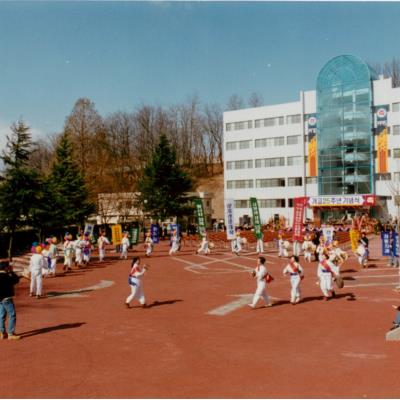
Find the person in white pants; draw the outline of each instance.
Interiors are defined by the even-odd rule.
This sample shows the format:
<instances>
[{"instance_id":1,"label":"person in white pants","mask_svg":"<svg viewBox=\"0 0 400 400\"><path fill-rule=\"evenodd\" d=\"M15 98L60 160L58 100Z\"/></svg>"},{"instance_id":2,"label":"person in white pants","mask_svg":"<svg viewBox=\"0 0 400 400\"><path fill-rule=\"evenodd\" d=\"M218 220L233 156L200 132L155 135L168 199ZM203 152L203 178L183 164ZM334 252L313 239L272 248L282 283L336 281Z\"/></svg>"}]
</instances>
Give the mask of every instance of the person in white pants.
<instances>
[{"instance_id":1,"label":"person in white pants","mask_svg":"<svg viewBox=\"0 0 400 400\"><path fill-rule=\"evenodd\" d=\"M264 257L259 257L257 261L257 267L250 274L257 279L257 285L255 293L253 297L253 300L251 304L248 304L248 306L254 309L259 299L263 299L266 307L272 306L269 300L269 297L266 291L266 281L265 279L268 271L265 266L265 261L266 261Z\"/></svg>"},{"instance_id":2,"label":"person in white pants","mask_svg":"<svg viewBox=\"0 0 400 400\"><path fill-rule=\"evenodd\" d=\"M105 235L105 232L100 232L100 235L97 242L98 244L99 258L99 262L103 262L104 261L106 249L105 248L106 244L111 244Z\"/></svg>"},{"instance_id":3,"label":"person in white pants","mask_svg":"<svg viewBox=\"0 0 400 400\"><path fill-rule=\"evenodd\" d=\"M367 267L368 260L367 259L367 252L366 248L364 244L360 239L358 242L358 246L356 252L357 258L358 256L358 261L361 267L363 268Z\"/></svg>"},{"instance_id":4,"label":"person in white pants","mask_svg":"<svg viewBox=\"0 0 400 400\"><path fill-rule=\"evenodd\" d=\"M337 271L337 267L330 261L328 261L326 255L322 254L318 265L317 274L319 279L320 287L324 297L324 300L327 300L332 297L333 293L333 277L336 276Z\"/></svg>"},{"instance_id":5,"label":"person in white pants","mask_svg":"<svg viewBox=\"0 0 400 400\"><path fill-rule=\"evenodd\" d=\"M128 235L129 236L128 232L124 232L123 237L121 243L121 252L120 259L125 259L125 261L128 257L128 250L130 243L129 239Z\"/></svg>"},{"instance_id":6,"label":"person in white pants","mask_svg":"<svg viewBox=\"0 0 400 400\"><path fill-rule=\"evenodd\" d=\"M83 256L84 238L83 233L79 233L81 234L78 234L77 238L74 242L75 262L75 266L79 267L82 266L83 262Z\"/></svg>"},{"instance_id":7,"label":"person in white pants","mask_svg":"<svg viewBox=\"0 0 400 400\"><path fill-rule=\"evenodd\" d=\"M289 264L284 268L283 273L285 275L290 275L291 291L291 298L290 302L294 305L300 301L300 285L301 281L304 276L303 273L303 269L299 263L299 256L293 255L290 259Z\"/></svg>"},{"instance_id":8,"label":"person in white pants","mask_svg":"<svg viewBox=\"0 0 400 400\"><path fill-rule=\"evenodd\" d=\"M31 276L30 289L30 295L32 298L35 294L38 299L42 296L42 270L47 267L47 261L42 255L42 246L36 246L35 253L31 256L29 268Z\"/></svg>"},{"instance_id":9,"label":"person in white pants","mask_svg":"<svg viewBox=\"0 0 400 400\"><path fill-rule=\"evenodd\" d=\"M315 246L314 245L310 239L310 236L307 235L302 245L302 247L304 254L304 258L309 262L311 262L312 255L315 250Z\"/></svg>"},{"instance_id":10,"label":"person in white pants","mask_svg":"<svg viewBox=\"0 0 400 400\"><path fill-rule=\"evenodd\" d=\"M132 261L132 265L128 280L131 290L131 294L126 298L125 305L130 309L130 302L136 298L142 306L142 307L146 307L145 297L144 293L142 280L143 276L148 269L146 265L143 266L143 269L140 265L140 257L134 257Z\"/></svg>"},{"instance_id":11,"label":"person in white pants","mask_svg":"<svg viewBox=\"0 0 400 400\"><path fill-rule=\"evenodd\" d=\"M174 230L173 235L171 239L171 248L169 252L169 255L171 255L175 253L179 250L179 238L176 230Z\"/></svg>"},{"instance_id":12,"label":"person in white pants","mask_svg":"<svg viewBox=\"0 0 400 400\"><path fill-rule=\"evenodd\" d=\"M232 240L231 244L232 252L236 254L237 255L239 255L242 249L241 243L242 245L242 239L240 236L240 232L237 232L236 234L236 238Z\"/></svg>"},{"instance_id":13,"label":"person in white pants","mask_svg":"<svg viewBox=\"0 0 400 400\"><path fill-rule=\"evenodd\" d=\"M259 254L262 254L264 251L264 247L263 236L259 237L261 238L257 238L256 248L256 252Z\"/></svg>"},{"instance_id":14,"label":"person in white pants","mask_svg":"<svg viewBox=\"0 0 400 400\"><path fill-rule=\"evenodd\" d=\"M144 243L145 249L145 255L148 257L150 257L152 253L153 249L154 243L153 239L151 237L151 233L149 232L146 233L146 238Z\"/></svg>"},{"instance_id":15,"label":"person in white pants","mask_svg":"<svg viewBox=\"0 0 400 400\"><path fill-rule=\"evenodd\" d=\"M209 242L208 237L206 233L204 233L202 239L202 241L200 245L199 249L196 250L196 254L201 253L199 252L204 252L205 255L207 255L211 253L210 249L209 248Z\"/></svg>"},{"instance_id":16,"label":"person in white pants","mask_svg":"<svg viewBox=\"0 0 400 400\"><path fill-rule=\"evenodd\" d=\"M63 246L64 254L64 265L63 269L69 271L67 270L72 270L72 266L74 250L74 245L72 241L72 235L68 234L67 234L64 239L65 239Z\"/></svg>"},{"instance_id":17,"label":"person in white pants","mask_svg":"<svg viewBox=\"0 0 400 400\"><path fill-rule=\"evenodd\" d=\"M53 238L47 240L50 244L49 248L50 268L49 275L53 275L55 278L56 274L56 266L58 254L57 242L57 238L53 236Z\"/></svg>"}]
</instances>

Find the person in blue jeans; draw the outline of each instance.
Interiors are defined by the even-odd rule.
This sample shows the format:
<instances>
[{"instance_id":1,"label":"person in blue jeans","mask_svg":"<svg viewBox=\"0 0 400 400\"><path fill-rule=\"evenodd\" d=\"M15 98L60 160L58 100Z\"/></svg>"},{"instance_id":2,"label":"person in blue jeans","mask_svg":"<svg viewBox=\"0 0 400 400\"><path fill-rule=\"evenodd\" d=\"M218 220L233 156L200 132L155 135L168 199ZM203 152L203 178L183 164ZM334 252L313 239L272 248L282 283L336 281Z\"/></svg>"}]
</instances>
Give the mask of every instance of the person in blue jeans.
<instances>
[{"instance_id":1,"label":"person in blue jeans","mask_svg":"<svg viewBox=\"0 0 400 400\"><path fill-rule=\"evenodd\" d=\"M20 278L12 271L12 267L10 266L8 261L0 261L0 339L4 339L8 337L9 340L17 340L21 337L15 334L16 318L16 313L13 301L14 291L14 286L18 283ZM8 331L7 329L8 336L6 333L5 322L8 314Z\"/></svg>"}]
</instances>

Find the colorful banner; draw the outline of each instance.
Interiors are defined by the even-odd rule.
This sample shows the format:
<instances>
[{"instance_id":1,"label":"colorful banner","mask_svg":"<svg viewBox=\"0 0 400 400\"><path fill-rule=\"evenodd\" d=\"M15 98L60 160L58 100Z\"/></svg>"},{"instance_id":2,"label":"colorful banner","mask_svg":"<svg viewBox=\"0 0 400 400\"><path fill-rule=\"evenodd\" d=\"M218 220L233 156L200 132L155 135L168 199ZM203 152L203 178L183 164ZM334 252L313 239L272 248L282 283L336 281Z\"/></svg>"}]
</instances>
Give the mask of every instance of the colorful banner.
<instances>
[{"instance_id":1,"label":"colorful banner","mask_svg":"<svg viewBox=\"0 0 400 400\"><path fill-rule=\"evenodd\" d=\"M121 244L122 240L122 228L120 224L116 224L111 227L112 233L112 242L114 245L118 245Z\"/></svg>"},{"instance_id":2,"label":"colorful banner","mask_svg":"<svg viewBox=\"0 0 400 400\"><path fill-rule=\"evenodd\" d=\"M169 225L170 227L170 236L172 237L174 231L176 230L177 236L179 239L180 235L180 225L178 224L171 224Z\"/></svg>"},{"instance_id":3,"label":"colorful banner","mask_svg":"<svg viewBox=\"0 0 400 400\"><path fill-rule=\"evenodd\" d=\"M227 240L231 240L236 238L235 234L234 215L234 200L232 199L225 199L225 222L226 228Z\"/></svg>"},{"instance_id":4,"label":"colorful banner","mask_svg":"<svg viewBox=\"0 0 400 400\"><path fill-rule=\"evenodd\" d=\"M344 196L312 196L308 198L308 205L311 207L329 207L358 206L374 206L376 202L376 195L346 195Z\"/></svg>"},{"instance_id":5,"label":"colorful banner","mask_svg":"<svg viewBox=\"0 0 400 400\"><path fill-rule=\"evenodd\" d=\"M137 245L139 241L139 227L132 227L130 230L130 241L131 245Z\"/></svg>"},{"instance_id":6,"label":"colorful banner","mask_svg":"<svg viewBox=\"0 0 400 400\"><path fill-rule=\"evenodd\" d=\"M151 224L151 237L154 243L159 243L159 226L156 224Z\"/></svg>"},{"instance_id":7,"label":"colorful banner","mask_svg":"<svg viewBox=\"0 0 400 400\"><path fill-rule=\"evenodd\" d=\"M309 167L308 176L312 177L316 177L318 174L317 151L317 121L316 114L309 114L307 119L308 131L308 161Z\"/></svg>"},{"instance_id":8,"label":"colorful banner","mask_svg":"<svg viewBox=\"0 0 400 400\"><path fill-rule=\"evenodd\" d=\"M303 226L304 212L307 202L308 198L306 197L297 197L299 198L294 198L294 206L293 229L293 240L296 241L301 241L303 238Z\"/></svg>"},{"instance_id":9,"label":"colorful banner","mask_svg":"<svg viewBox=\"0 0 400 400\"><path fill-rule=\"evenodd\" d=\"M388 173L388 141L387 118L387 112L390 106L386 105L376 107L376 129L377 141L376 145L377 151L377 166L376 171L381 174L384 173Z\"/></svg>"},{"instance_id":10,"label":"colorful banner","mask_svg":"<svg viewBox=\"0 0 400 400\"><path fill-rule=\"evenodd\" d=\"M199 230L199 234L201 235L205 234L206 230L206 221L204 212L203 203L201 199L194 199L194 203L195 205L197 218Z\"/></svg>"},{"instance_id":11,"label":"colorful banner","mask_svg":"<svg viewBox=\"0 0 400 400\"><path fill-rule=\"evenodd\" d=\"M253 220L254 232L257 239L261 239L263 237L261 221L258 204L257 199L252 197L251 199L250 197L250 202L252 210L253 216Z\"/></svg>"},{"instance_id":12,"label":"colorful banner","mask_svg":"<svg viewBox=\"0 0 400 400\"><path fill-rule=\"evenodd\" d=\"M381 234L382 253L382 256L390 256L390 231L382 231Z\"/></svg>"},{"instance_id":13,"label":"colorful banner","mask_svg":"<svg viewBox=\"0 0 400 400\"><path fill-rule=\"evenodd\" d=\"M331 227L323 227L322 229L323 235L327 244L328 244L332 243L334 234L334 228L330 226Z\"/></svg>"},{"instance_id":14,"label":"colorful banner","mask_svg":"<svg viewBox=\"0 0 400 400\"><path fill-rule=\"evenodd\" d=\"M92 236L94 228L94 225L89 223L86 223L84 229L84 233L86 233L90 236Z\"/></svg>"}]
</instances>

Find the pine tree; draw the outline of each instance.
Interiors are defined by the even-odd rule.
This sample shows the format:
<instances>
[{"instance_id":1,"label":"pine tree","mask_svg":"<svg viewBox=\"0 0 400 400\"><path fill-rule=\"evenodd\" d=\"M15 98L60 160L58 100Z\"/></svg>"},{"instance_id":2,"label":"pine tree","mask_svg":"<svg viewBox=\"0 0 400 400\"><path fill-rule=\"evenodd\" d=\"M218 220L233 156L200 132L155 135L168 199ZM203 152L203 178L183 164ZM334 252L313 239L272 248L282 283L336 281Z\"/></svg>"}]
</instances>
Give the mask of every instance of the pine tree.
<instances>
[{"instance_id":1,"label":"pine tree","mask_svg":"<svg viewBox=\"0 0 400 400\"><path fill-rule=\"evenodd\" d=\"M53 228L67 227L71 225L82 225L86 217L94 211L94 205L88 201L88 192L80 169L73 159L72 145L67 134L63 134L56 150L56 159L46 183L47 201L47 211L50 224Z\"/></svg>"},{"instance_id":2,"label":"pine tree","mask_svg":"<svg viewBox=\"0 0 400 400\"><path fill-rule=\"evenodd\" d=\"M0 157L4 164L4 169L0 179L0 223L2 227L6 229L10 236L9 241L8 255L11 259L12 253L14 235L17 229L29 225L32 221L32 215L37 205L38 194L40 191L40 186L38 174L29 165L29 158L33 150L33 145L31 139L30 128L21 120L11 126L11 135L7 137L7 142L6 149Z\"/></svg>"},{"instance_id":3,"label":"pine tree","mask_svg":"<svg viewBox=\"0 0 400 400\"><path fill-rule=\"evenodd\" d=\"M175 151L172 149L166 136L162 134L157 146L144 170L143 176L138 183L138 187L140 194L138 201L139 205L154 218L165 220L165 218L175 216L180 217L189 213L191 208L188 204L188 198L186 194L192 187L192 182L190 178L180 167L177 163Z\"/></svg>"}]
</instances>

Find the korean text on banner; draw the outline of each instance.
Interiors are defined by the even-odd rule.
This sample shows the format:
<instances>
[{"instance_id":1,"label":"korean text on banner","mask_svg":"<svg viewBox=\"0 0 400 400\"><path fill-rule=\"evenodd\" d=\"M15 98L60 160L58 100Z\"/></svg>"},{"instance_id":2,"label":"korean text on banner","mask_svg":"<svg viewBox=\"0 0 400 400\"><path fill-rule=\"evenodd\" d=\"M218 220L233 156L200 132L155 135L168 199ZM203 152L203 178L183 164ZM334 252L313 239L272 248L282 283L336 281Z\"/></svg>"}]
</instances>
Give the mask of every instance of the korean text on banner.
<instances>
[{"instance_id":1,"label":"korean text on banner","mask_svg":"<svg viewBox=\"0 0 400 400\"><path fill-rule=\"evenodd\" d=\"M90 236L92 236L93 232L94 226L93 224L86 223L84 228L84 232L86 235L86 233Z\"/></svg>"},{"instance_id":2,"label":"korean text on banner","mask_svg":"<svg viewBox=\"0 0 400 400\"><path fill-rule=\"evenodd\" d=\"M253 219L254 231L256 238L259 239L263 237L261 221L259 210L258 203L256 198L252 197L250 200L253 215Z\"/></svg>"},{"instance_id":3,"label":"korean text on banner","mask_svg":"<svg viewBox=\"0 0 400 400\"><path fill-rule=\"evenodd\" d=\"M114 245L118 245L121 244L122 240L122 229L121 225L117 224L111 227L112 231L112 241Z\"/></svg>"},{"instance_id":4,"label":"korean text on banner","mask_svg":"<svg viewBox=\"0 0 400 400\"><path fill-rule=\"evenodd\" d=\"M159 226L156 224L151 224L151 237L154 243L159 243Z\"/></svg>"},{"instance_id":5,"label":"korean text on banner","mask_svg":"<svg viewBox=\"0 0 400 400\"><path fill-rule=\"evenodd\" d=\"M376 107L376 133L377 141L376 145L377 151L377 173L388 173L388 139L387 116L387 112L389 109L389 105L384 105Z\"/></svg>"},{"instance_id":6,"label":"korean text on banner","mask_svg":"<svg viewBox=\"0 0 400 400\"><path fill-rule=\"evenodd\" d=\"M390 231L382 231L381 234L382 252L382 256L390 256Z\"/></svg>"},{"instance_id":7,"label":"korean text on banner","mask_svg":"<svg viewBox=\"0 0 400 400\"><path fill-rule=\"evenodd\" d=\"M230 240L235 239L235 235L234 214L234 200L232 199L225 199L225 220L227 239Z\"/></svg>"},{"instance_id":8,"label":"korean text on banner","mask_svg":"<svg viewBox=\"0 0 400 400\"><path fill-rule=\"evenodd\" d=\"M317 166L317 121L316 114L310 114L307 119L308 131L308 149L309 153L308 157L309 165L309 177L315 177L318 175Z\"/></svg>"},{"instance_id":9,"label":"korean text on banner","mask_svg":"<svg viewBox=\"0 0 400 400\"><path fill-rule=\"evenodd\" d=\"M307 197L297 197L299 198L294 198L294 206L293 229L293 240L297 241L301 241L303 238L303 232L302 234L303 226L303 222L305 206L306 206L308 199Z\"/></svg>"},{"instance_id":10,"label":"korean text on banner","mask_svg":"<svg viewBox=\"0 0 400 400\"><path fill-rule=\"evenodd\" d=\"M205 234L206 230L206 224L204 211L203 204L201 199L194 199L195 209L196 207L196 212L198 223L199 231L200 235L201 235Z\"/></svg>"},{"instance_id":11,"label":"korean text on banner","mask_svg":"<svg viewBox=\"0 0 400 400\"><path fill-rule=\"evenodd\" d=\"M132 227L130 231L130 237L132 246L133 245L137 245L139 241L139 227Z\"/></svg>"}]
</instances>

